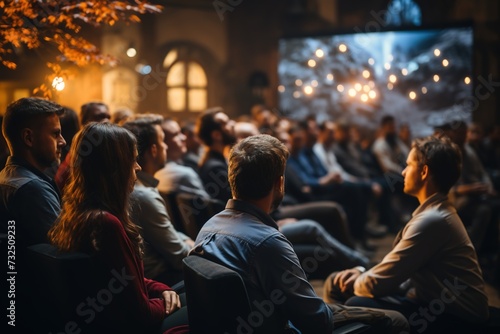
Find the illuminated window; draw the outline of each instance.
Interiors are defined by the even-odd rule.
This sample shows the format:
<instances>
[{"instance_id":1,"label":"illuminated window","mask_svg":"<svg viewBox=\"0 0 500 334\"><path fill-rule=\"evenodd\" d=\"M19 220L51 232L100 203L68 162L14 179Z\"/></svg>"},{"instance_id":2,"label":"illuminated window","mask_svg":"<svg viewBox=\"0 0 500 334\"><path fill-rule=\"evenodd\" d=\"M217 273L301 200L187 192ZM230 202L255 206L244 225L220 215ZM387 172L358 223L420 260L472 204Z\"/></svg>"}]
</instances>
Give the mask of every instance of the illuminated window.
<instances>
[{"instance_id":1,"label":"illuminated window","mask_svg":"<svg viewBox=\"0 0 500 334\"><path fill-rule=\"evenodd\" d=\"M199 112L205 110L208 104L207 83L207 77L204 69L199 63L189 60L179 60L177 57L177 50L171 50L164 59L164 66L169 68L166 79L167 97L167 106L168 110L176 112Z\"/></svg>"}]
</instances>

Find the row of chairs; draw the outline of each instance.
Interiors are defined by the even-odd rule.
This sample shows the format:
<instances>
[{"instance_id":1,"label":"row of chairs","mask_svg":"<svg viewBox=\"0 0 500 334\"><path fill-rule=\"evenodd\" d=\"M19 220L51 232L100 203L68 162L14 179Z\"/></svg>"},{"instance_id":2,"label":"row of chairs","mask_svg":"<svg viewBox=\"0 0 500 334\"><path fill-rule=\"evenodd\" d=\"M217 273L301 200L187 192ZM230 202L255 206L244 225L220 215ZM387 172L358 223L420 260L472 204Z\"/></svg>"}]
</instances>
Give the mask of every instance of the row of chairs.
<instances>
[{"instance_id":1,"label":"row of chairs","mask_svg":"<svg viewBox=\"0 0 500 334\"><path fill-rule=\"evenodd\" d=\"M19 302L27 303L22 309L31 316L19 318L18 326L27 332L60 332L76 330L81 333L113 333L113 327L111 323L108 328L96 328L92 322L87 323L82 316L84 310L79 306L85 304L89 297L98 295L100 290L92 256L81 252L61 253L51 244L38 244L28 247L25 260L33 266L29 272L38 274L30 280L32 285L29 290L34 294ZM184 259L184 285L188 306L188 313L190 333L197 334L207 334L238 333L239 319L247 319L255 310L248 296L243 280L239 274L232 270L193 254ZM334 331L334 334L361 333L370 327L360 323L354 323ZM257 327L252 333L265 333ZM297 333L292 330L285 333Z\"/></svg>"}]
</instances>

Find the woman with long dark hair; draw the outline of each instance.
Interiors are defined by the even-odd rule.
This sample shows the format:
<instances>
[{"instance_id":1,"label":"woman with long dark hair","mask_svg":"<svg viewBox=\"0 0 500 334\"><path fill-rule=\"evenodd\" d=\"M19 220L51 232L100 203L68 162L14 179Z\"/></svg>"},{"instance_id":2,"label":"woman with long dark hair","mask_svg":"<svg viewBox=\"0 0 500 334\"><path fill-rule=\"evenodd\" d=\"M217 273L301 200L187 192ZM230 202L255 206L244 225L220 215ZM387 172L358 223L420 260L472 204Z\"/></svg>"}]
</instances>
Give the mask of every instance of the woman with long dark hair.
<instances>
[{"instance_id":1,"label":"woman with long dark hair","mask_svg":"<svg viewBox=\"0 0 500 334\"><path fill-rule=\"evenodd\" d=\"M108 282L108 286L113 286L111 301L100 308L92 320L96 329L124 333L157 333L166 329L169 318L179 317L179 313L171 315L181 307L179 296L170 288L162 283L144 278L142 258L143 244L138 227L129 220L129 195L133 189L136 173L140 168L136 161L137 154L136 139L132 133L118 126L106 123L91 123L83 128L76 136L71 147L70 178L64 194L62 211L57 221L49 233L49 241L60 250L69 252L74 251L84 252L92 255L100 282ZM174 321L170 325L179 324Z\"/></svg>"}]
</instances>

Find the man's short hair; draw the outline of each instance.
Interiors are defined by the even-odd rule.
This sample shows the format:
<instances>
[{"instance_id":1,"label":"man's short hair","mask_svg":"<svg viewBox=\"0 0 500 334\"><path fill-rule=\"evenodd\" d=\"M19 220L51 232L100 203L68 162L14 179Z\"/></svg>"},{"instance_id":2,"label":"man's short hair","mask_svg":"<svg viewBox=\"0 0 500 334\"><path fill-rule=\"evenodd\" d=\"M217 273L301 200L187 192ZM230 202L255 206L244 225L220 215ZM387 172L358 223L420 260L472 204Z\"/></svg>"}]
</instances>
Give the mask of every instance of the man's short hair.
<instances>
[{"instance_id":1,"label":"man's short hair","mask_svg":"<svg viewBox=\"0 0 500 334\"><path fill-rule=\"evenodd\" d=\"M442 137L431 136L414 140L412 144L412 149L415 149L418 165L427 165L432 178L433 182L440 192L444 193L448 193L450 189L457 181L460 176L462 163L462 156L460 148L447 137Z\"/></svg>"},{"instance_id":2,"label":"man's short hair","mask_svg":"<svg viewBox=\"0 0 500 334\"><path fill-rule=\"evenodd\" d=\"M286 163L289 153L286 147L277 138L264 134L246 137L231 149L229 160L228 176L229 182L233 197L237 199L250 200L255 200L263 198L268 195L276 181L284 174Z\"/></svg>"},{"instance_id":3,"label":"man's short hair","mask_svg":"<svg viewBox=\"0 0 500 334\"><path fill-rule=\"evenodd\" d=\"M82 105L80 111L80 122L82 126L92 121L93 111L94 110L99 107L104 107L109 111L108 107L105 103L101 102L90 102Z\"/></svg>"},{"instance_id":4,"label":"man's short hair","mask_svg":"<svg viewBox=\"0 0 500 334\"><path fill-rule=\"evenodd\" d=\"M123 125L124 128L128 130L134 134L137 140L138 160L141 161L144 157L144 155L147 151L153 144L157 144L158 138L157 129L156 131L155 125L161 125L163 120L163 116L156 114L137 114L127 120Z\"/></svg>"},{"instance_id":5,"label":"man's short hair","mask_svg":"<svg viewBox=\"0 0 500 334\"><path fill-rule=\"evenodd\" d=\"M2 132L10 147L11 146L17 147L21 141L21 130L25 128L31 128L39 124L41 118L51 115L56 115L61 116L64 112L64 108L55 102L35 97L28 97L19 99L10 104L7 108L3 119Z\"/></svg>"},{"instance_id":6,"label":"man's short hair","mask_svg":"<svg viewBox=\"0 0 500 334\"><path fill-rule=\"evenodd\" d=\"M221 125L215 119L215 115L219 113L223 113L225 111L220 107L215 107L205 110L203 113L197 120L195 132L199 138L205 145L210 146L213 144L212 136L211 135L213 131L222 130Z\"/></svg>"},{"instance_id":7,"label":"man's short hair","mask_svg":"<svg viewBox=\"0 0 500 334\"><path fill-rule=\"evenodd\" d=\"M395 120L394 116L390 115L386 115L382 117L380 122L381 126L384 126L395 122Z\"/></svg>"}]
</instances>

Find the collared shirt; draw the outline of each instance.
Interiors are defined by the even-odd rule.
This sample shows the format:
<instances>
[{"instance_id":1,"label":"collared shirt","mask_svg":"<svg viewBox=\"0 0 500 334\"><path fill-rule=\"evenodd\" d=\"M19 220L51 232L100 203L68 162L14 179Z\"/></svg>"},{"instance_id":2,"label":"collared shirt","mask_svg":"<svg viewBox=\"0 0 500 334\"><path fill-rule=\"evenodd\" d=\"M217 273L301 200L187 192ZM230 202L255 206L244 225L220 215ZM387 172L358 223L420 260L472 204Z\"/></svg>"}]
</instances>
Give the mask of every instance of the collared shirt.
<instances>
[{"instance_id":1,"label":"collared shirt","mask_svg":"<svg viewBox=\"0 0 500 334\"><path fill-rule=\"evenodd\" d=\"M0 215L2 230L6 234L8 220L14 220L16 228L16 243L28 246L34 244L47 242L47 233L55 221L61 210L59 193L52 179L31 165L25 160L19 157L10 156L7 161L6 165L0 173Z\"/></svg>"},{"instance_id":2,"label":"collared shirt","mask_svg":"<svg viewBox=\"0 0 500 334\"><path fill-rule=\"evenodd\" d=\"M180 232L176 231L167 213L165 203L163 199L156 188L159 180L142 171L137 172L138 179L131 195L132 210L131 215L132 221L136 224L142 227L141 232L145 242L144 269L147 277L156 277L167 270L167 264L171 267L177 270L182 270L182 259L188 255L190 248L183 240L188 238Z\"/></svg>"},{"instance_id":3,"label":"collared shirt","mask_svg":"<svg viewBox=\"0 0 500 334\"><path fill-rule=\"evenodd\" d=\"M454 207L450 204L446 195L437 193L430 197L415 210L411 219L395 239L393 248L379 264L359 276L356 280L354 286L354 293L359 296L374 297L381 297L396 293L400 285L409 278L414 290L416 300L421 304L443 305L445 312L471 322L482 322L488 318L488 301L484 291L484 283L475 251L461 220L458 216Z\"/></svg>"},{"instance_id":4,"label":"collared shirt","mask_svg":"<svg viewBox=\"0 0 500 334\"><path fill-rule=\"evenodd\" d=\"M202 181L196 171L189 167L180 164L174 161L168 161L165 167L155 173L155 178L157 178L159 182L157 188L161 193L186 193L191 194L205 198L209 197L208 193L204 189Z\"/></svg>"},{"instance_id":5,"label":"collared shirt","mask_svg":"<svg viewBox=\"0 0 500 334\"><path fill-rule=\"evenodd\" d=\"M197 237L195 251L210 260L227 267L239 273L243 279L251 301L258 303L271 302L275 310L271 316L266 318L264 325L268 333L275 333L284 328L288 320L303 333L331 333L333 329L333 318L332 311L315 293L306 276L290 243L283 234L279 231L275 221L266 213L249 203L238 200L229 200L225 210L211 218L202 228Z\"/></svg>"}]
</instances>

